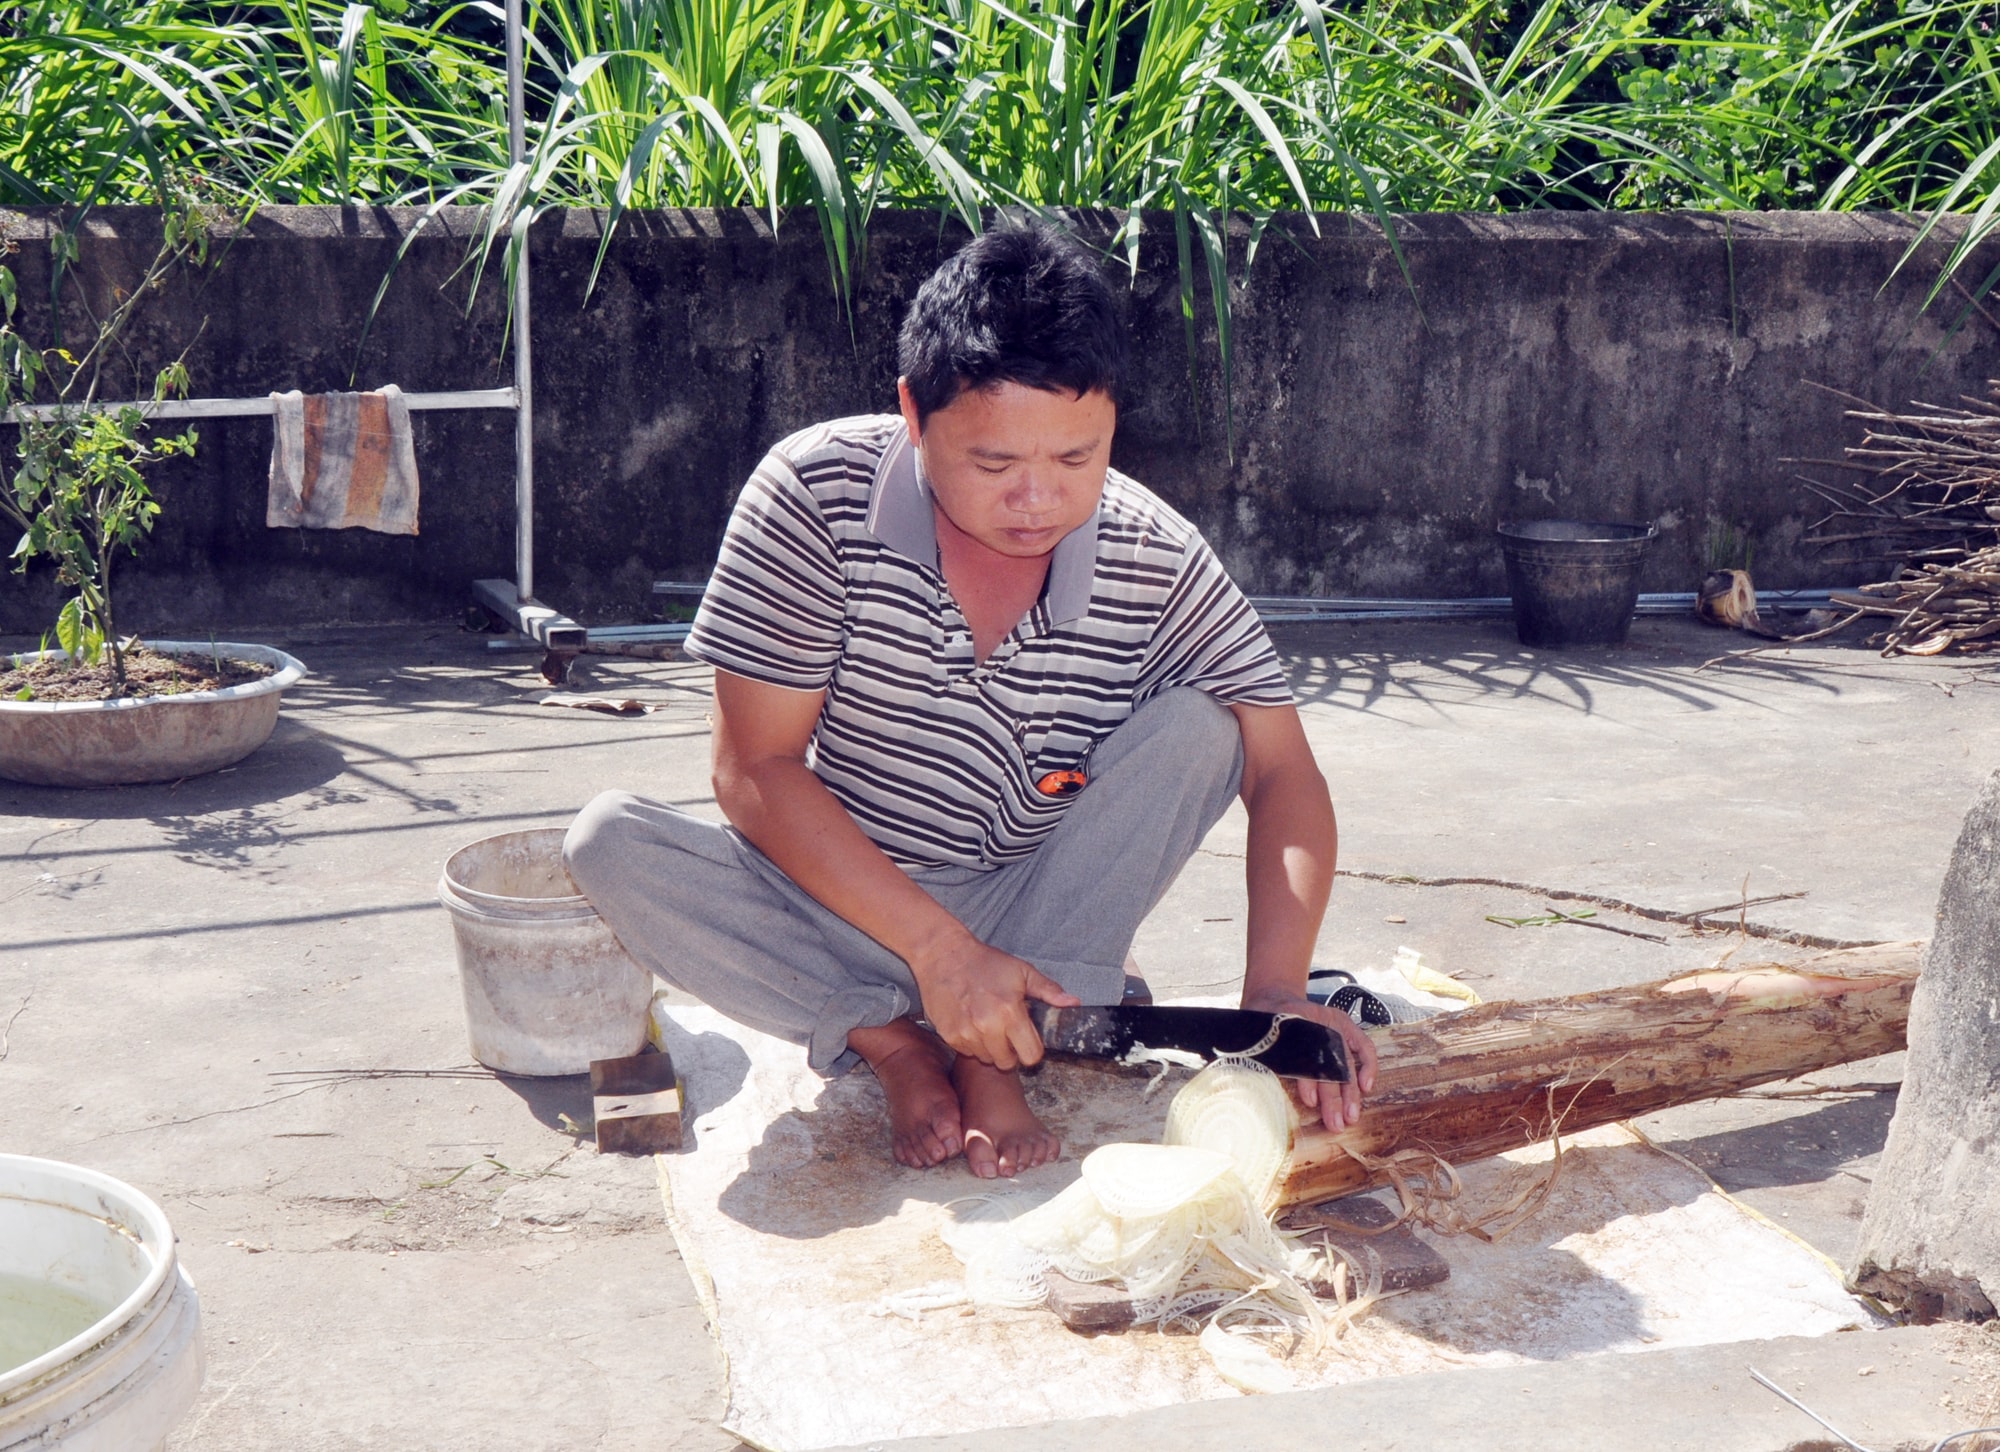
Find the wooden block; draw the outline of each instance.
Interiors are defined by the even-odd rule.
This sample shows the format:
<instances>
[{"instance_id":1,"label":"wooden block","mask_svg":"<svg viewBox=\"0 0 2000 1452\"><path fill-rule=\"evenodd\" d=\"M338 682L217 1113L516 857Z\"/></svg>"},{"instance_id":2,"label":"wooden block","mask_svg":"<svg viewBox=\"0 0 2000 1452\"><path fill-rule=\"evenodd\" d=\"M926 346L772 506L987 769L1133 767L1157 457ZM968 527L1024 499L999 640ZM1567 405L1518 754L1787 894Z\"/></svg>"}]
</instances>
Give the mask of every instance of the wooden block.
<instances>
[{"instance_id":1,"label":"wooden block","mask_svg":"<svg viewBox=\"0 0 2000 1452\"><path fill-rule=\"evenodd\" d=\"M1355 1196L1288 1210L1281 1222L1286 1228L1308 1230L1308 1240L1323 1240L1330 1250L1344 1254L1359 1270L1363 1285L1373 1276L1379 1276L1382 1291L1414 1290L1441 1283L1449 1278L1449 1266L1440 1253L1406 1226L1394 1226L1395 1215L1388 1207L1368 1196Z\"/></svg>"},{"instance_id":2,"label":"wooden block","mask_svg":"<svg viewBox=\"0 0 2000 1452\"><path fill-rule=\"evenodd\" d=\"M593 1061L590 1070L597 1149L609 1153L652 1154L678 1151L682 1146L683 1093L669 1056L653 1050L626 1057Z\"/></svg>"},{"instance_id":3,"label":"wooden block","mask_svg":"<svg viewBox=\"0 0 2000 1452\"><path fill-rule=\"evenodd\" d=\"M1047 1292L1046 1305L1070 1330L1085 1334L1114 1333L1128 1329L1135 1319L1131 1300L1123 1288L1115 1285L1076 1281L1051 1270L1046 1276Z\"/></svg>"}]
</instances>

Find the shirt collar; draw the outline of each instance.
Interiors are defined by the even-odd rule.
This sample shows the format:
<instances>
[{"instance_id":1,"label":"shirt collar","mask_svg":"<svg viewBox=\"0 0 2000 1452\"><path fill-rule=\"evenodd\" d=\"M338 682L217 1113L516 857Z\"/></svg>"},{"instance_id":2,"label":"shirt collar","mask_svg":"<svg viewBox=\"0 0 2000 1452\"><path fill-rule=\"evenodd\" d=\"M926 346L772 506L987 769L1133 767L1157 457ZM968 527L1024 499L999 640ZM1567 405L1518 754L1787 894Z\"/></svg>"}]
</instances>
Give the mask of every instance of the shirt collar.
<instances>
[{"instance_id":1,"label":"shirt collar","mask_svg":"<svg viewBox=\"0 0 2000 1452\"><path fill-rule=\"evenodd\" d=\"M934 571L938 566L938 551L933 500L920 472L917 453L904 429L898 429L876 468L866 522L867 531L886 546ZM1053 625L1084 617L1089 608L1095 571L1098 537L1097 517L1095 513L1055 545L1043 598Z\"/></svg>"}]
</instances>

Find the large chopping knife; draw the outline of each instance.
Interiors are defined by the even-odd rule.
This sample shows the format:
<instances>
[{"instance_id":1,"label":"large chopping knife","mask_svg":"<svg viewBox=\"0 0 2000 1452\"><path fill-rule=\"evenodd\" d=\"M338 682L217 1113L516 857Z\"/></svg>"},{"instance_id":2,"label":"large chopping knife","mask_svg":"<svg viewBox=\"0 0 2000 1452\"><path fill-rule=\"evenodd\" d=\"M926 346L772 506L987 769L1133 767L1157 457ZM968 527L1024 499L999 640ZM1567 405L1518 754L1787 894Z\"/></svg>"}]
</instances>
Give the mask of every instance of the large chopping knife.
<instances>
[{"instance_id":1,"label":"large chopping knife","mask_svg":"<svg viewBox=\"0 0 2000 1452\"><path fill-rule=\"evenodd\" d=\"M1181 1063L1195 1066L1228 1056L1246 1057L1285 1077L1346 1082L1353 1076L1345 1042L1334 1031L1309 1019L1239 1009L1138 1005L1057 1007L1031 1001L1029 1014L1048 1052L1134 1064Z\"/></svg>"}]
</instances>

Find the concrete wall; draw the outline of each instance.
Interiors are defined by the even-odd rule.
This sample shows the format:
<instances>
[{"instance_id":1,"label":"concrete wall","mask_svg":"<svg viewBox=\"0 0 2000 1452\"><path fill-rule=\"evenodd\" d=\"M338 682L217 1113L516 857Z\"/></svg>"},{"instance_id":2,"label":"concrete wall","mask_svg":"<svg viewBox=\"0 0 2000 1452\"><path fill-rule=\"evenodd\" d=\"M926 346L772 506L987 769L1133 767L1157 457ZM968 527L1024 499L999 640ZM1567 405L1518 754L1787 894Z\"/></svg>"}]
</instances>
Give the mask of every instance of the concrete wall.
<instances>
[{"instance_id":1,"label":"concrete wall","mask_svg":"<svg viewBox=\"0 0 2000 1452\"><path fill-rule=\"evenodd\" d=\"M1920 314L1934 255L1889 278L1914 230L1907 218L1808 214L1616 216L1569 214L1410 217L1399 226L1415 296L1375 225L1343 217L1279 219L1263 237L1249 285L1235 294L1235 454L1228 455L1207 306L1199 403L1191 403L1170 224L1152 222L1129 303L1139 367L1114 458L1199 522L1244 585L1265 592L1443 596L1505 593L1493 525L1511 516L1655 520L1662 529L1643 587L1692 590L1718 522L1748 531L1765 586L1848 582L1868 575L1800 546L1815 510L1788 458L1833 455L1858 432L1808 379L1887 403L1950 399L2000 375L2000 327L1979 316L1945 342L1958 297ZM819 418L892 406L894 332L914 286L963 236L928 213L877 216L849 333L811 217L791 216L776 236L755 213L659 212L625 219L586 298L602 220L582 212L544 219L534 238L539 595L596 622L647 617L652 579L705 573L737 487L770 441ZM262 523L270 428L263 420L204 422L199 457L160 470L161 524L124 576L122 624L150 631L244 624L408 618L458 609L471 578L512 573L512 417L504 413L432 414L417 420L423 498L420 538L267 530ZM497 272L468 309L470 214L445 214L412 243L365 338L367 311L417 212L271 208L204 273L176 281L149 310L136 353L149 366L195 338L189 364L202 396L397 384L412 392L507 383ZM136 276L158 238L156 217L134 210L95 213L83 236L81 267L98 288ZM0 213L32 329L46 327L47 216ZM0 582L0 630L40 631L59 597L45 571Z\"/></svg>"}]
</instances>

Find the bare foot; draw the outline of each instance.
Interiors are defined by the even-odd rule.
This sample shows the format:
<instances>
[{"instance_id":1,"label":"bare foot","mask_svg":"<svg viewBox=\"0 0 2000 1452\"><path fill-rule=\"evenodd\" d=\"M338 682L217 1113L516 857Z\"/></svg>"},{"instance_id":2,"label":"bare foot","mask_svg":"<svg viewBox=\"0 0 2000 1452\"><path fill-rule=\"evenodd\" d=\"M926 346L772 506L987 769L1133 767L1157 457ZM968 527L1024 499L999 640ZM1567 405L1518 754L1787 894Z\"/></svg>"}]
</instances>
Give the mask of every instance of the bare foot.
<instances>
[{"instance_id":1,"label":"bare foot","mask_svg":"<svg viewBox=\"0 0 2000 1452\"><path fill-rule=\"evenodd\" d=\"M969 1056L961 1054L951 1068L951 1081L957 1088L962 1118L964 1151L972 1173L981 1178L1012 1177L1024 1170L1055 1160L1060 1151L1060 1140L1043 1126L1028 1107L1018 1071L1002 1071Z\"/></svg>"},{"instance_id":2,"label":"bare foot","mask_svg":"<svg viewBox=\"0 0 2000 1452\"><path fill-rule=\"evenodd\" d=\"M934 1035L904 1017L880 1028L860 1028L849 1033L848 1044L868 1062L881 1084L889 1105L894 1155L898 1162L913 1168L931 1168L957 1155L964 1146L959 1095L952 1084L950 1051Z\"/></svg>"}]
</instances>

